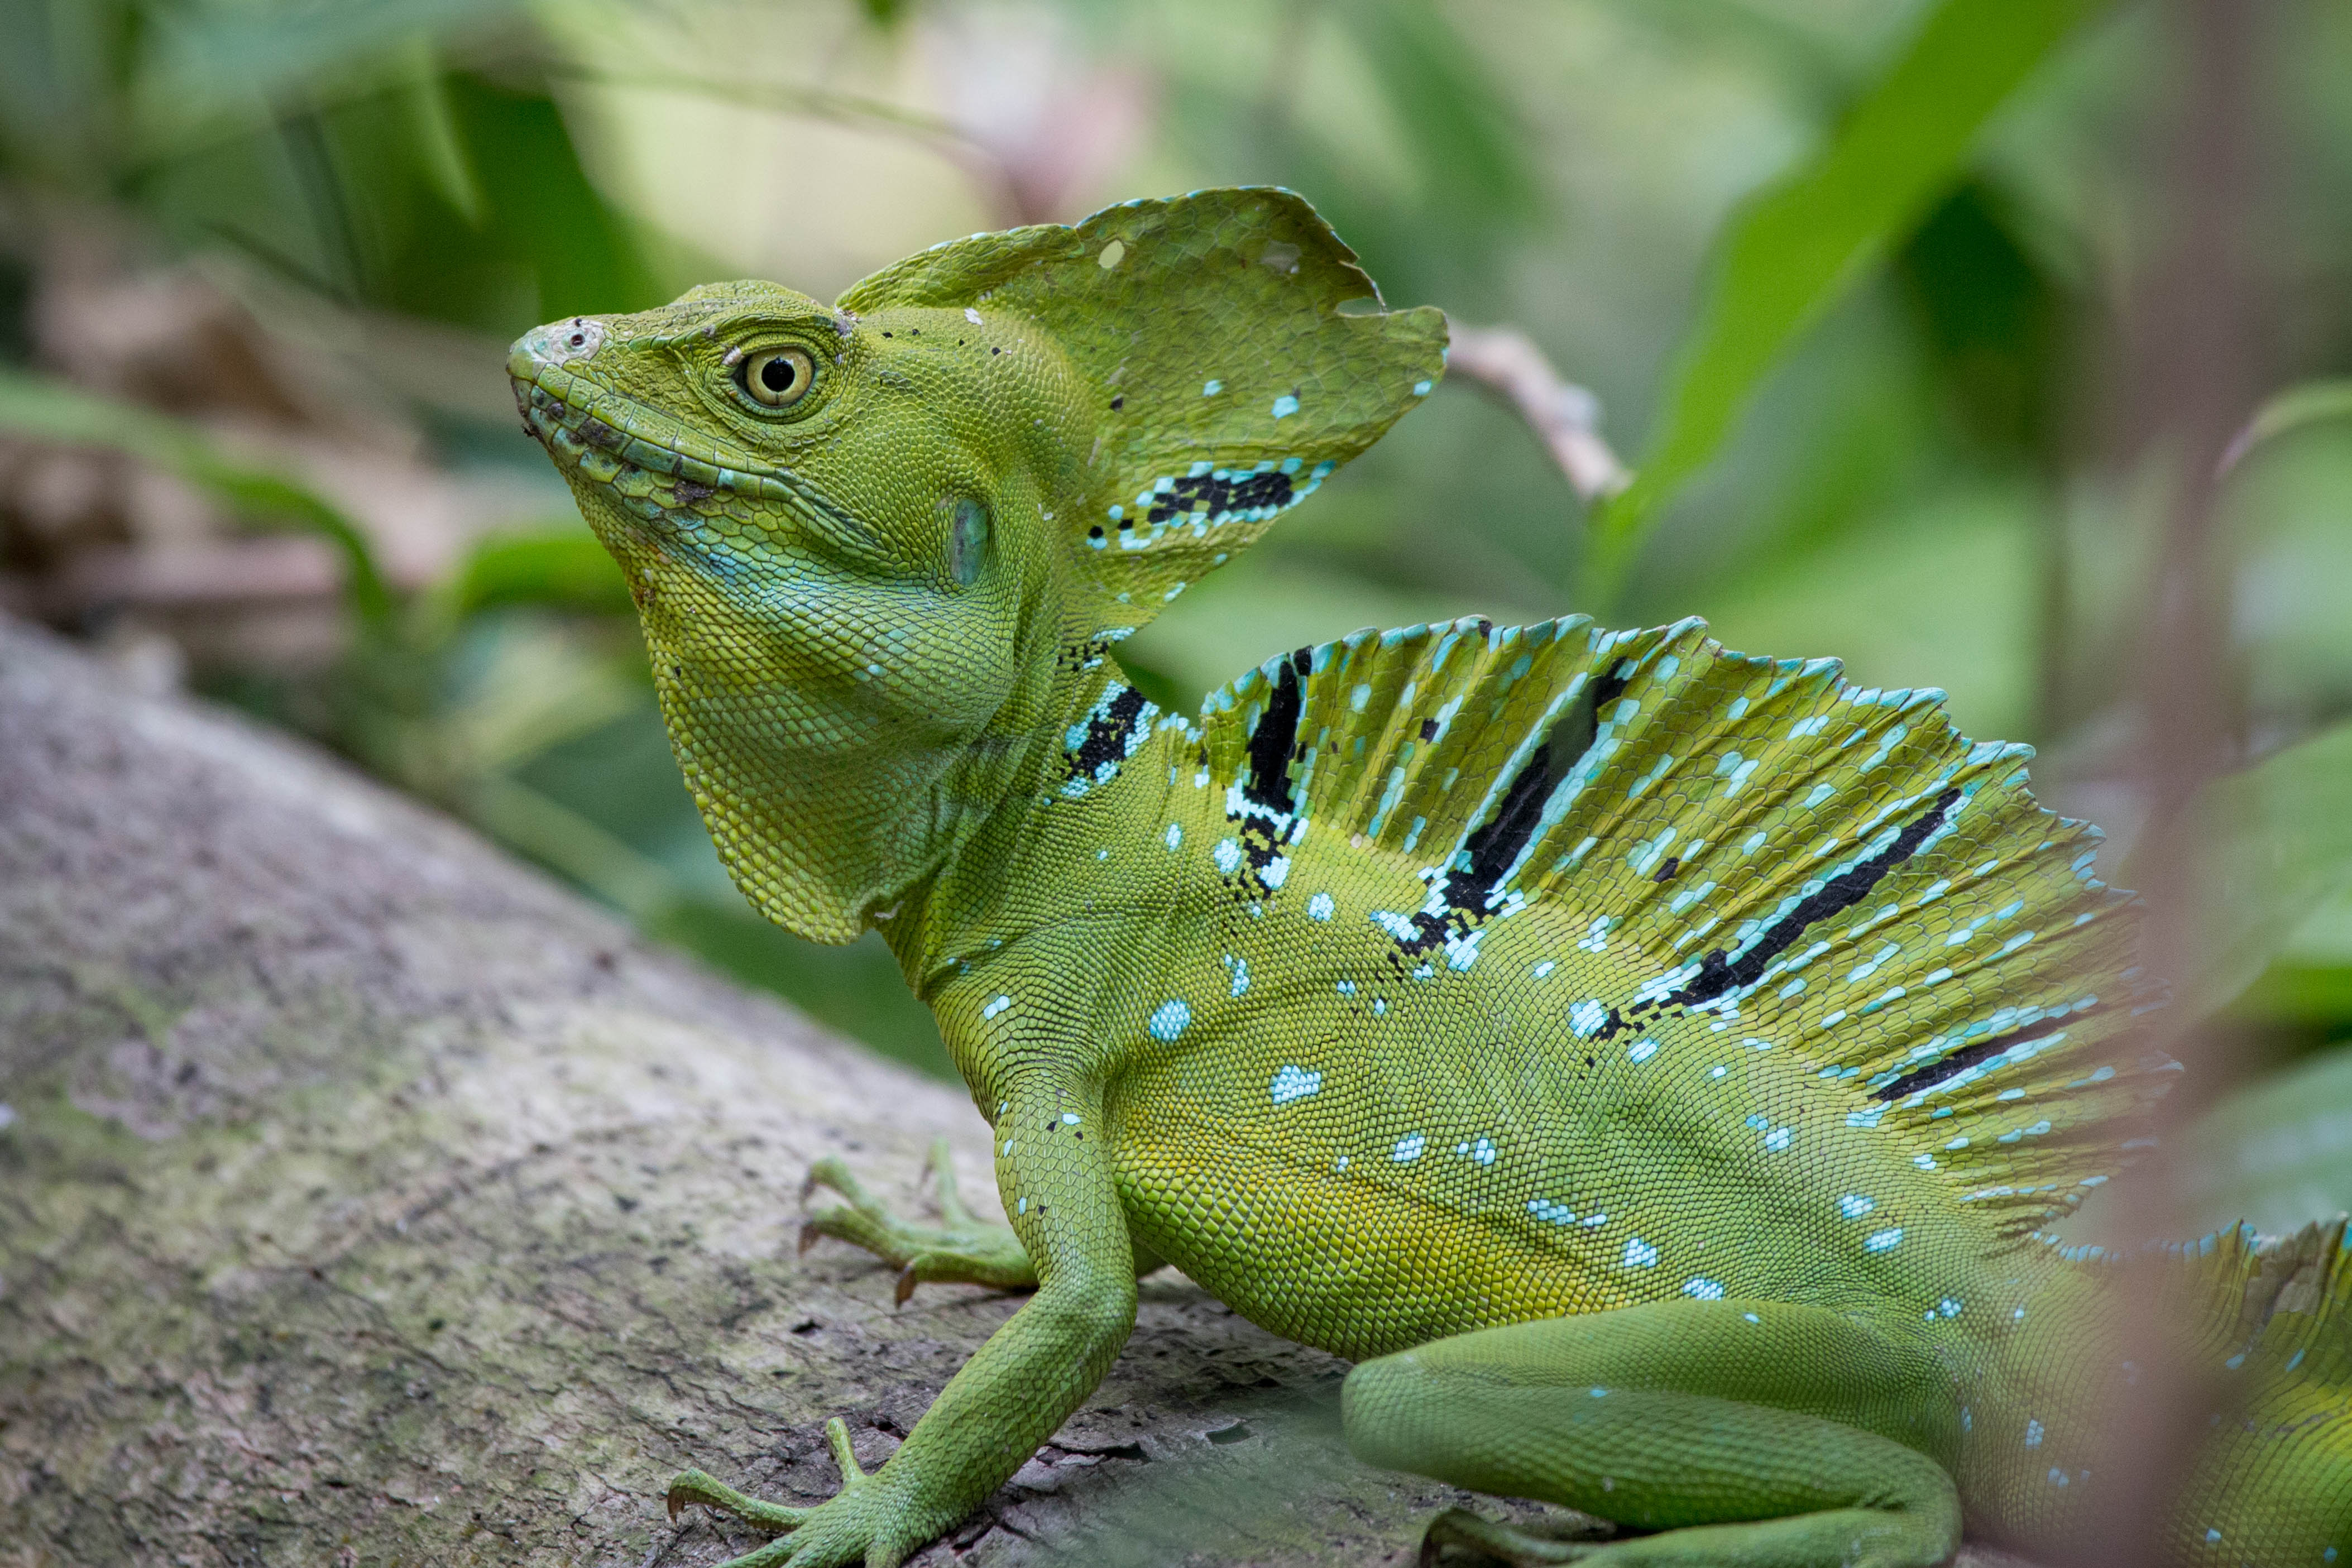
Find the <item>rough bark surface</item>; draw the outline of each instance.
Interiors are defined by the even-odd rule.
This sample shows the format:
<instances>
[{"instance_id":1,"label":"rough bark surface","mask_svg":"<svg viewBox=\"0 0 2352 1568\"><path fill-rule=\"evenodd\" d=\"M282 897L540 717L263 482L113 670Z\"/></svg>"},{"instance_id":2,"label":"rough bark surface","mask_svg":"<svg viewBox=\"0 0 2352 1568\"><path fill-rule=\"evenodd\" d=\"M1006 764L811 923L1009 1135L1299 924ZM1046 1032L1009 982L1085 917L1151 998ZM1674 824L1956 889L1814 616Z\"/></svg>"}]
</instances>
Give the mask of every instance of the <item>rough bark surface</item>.
<instances>
[{"instance_id":1,"label":"rough bark surface","mask_svg":"<svg viewBox=\"0 0 2352 1568\"><path fill-rule=\"evenodd\" d=\"M868 1466L884 1458L953 1371L1018 1302L971 1288L927 1286L898 1311L886 1269L834 1243L795 1259L799 1181L811 1160L835 1152L910 1210L924 1146L944 1132L975 1206L992 1201L983 1128L961 1093L880 1062L634 937L618 923L472 836L298 744L187 702L139 695L48 637L0 622L0 1564L408 1565L710 1564L760 1539L698 1513L671 1523L659 1501L670 1473L693 1463L761 1496L813 1502L834 1489L821 1425L843 1414ZM1424 1515L1465 1495L1355 1465L1337 1438L1339 1361L1262 1333L1171 1273L1145 1281L1139 1331L1100 1394L981 1513L917 1563L1409 1563Z\"/></svg>"}]
</instances>

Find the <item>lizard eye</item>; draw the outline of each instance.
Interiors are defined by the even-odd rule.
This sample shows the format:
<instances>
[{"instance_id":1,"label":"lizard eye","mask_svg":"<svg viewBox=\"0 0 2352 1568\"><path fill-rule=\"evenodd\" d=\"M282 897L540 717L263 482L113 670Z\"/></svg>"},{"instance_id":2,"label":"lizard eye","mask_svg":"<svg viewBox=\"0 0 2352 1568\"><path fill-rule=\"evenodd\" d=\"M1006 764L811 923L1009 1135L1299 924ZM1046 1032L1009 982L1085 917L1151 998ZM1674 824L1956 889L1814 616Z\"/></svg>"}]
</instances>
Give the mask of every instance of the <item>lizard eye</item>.
<instances>
[{"instance_id":1,"label":"lizard eye","mask_svg":"<svg viewBox=\"0 0 2352 1568\"><path fill-rule=\"evenodd\" d=\"M789 409L803 400L814 380L815 369L812 355L799 347L785 347L750 354L741 361L738 378L744 392L756 402L769 409Z\"/></svg>"}]
</instances>

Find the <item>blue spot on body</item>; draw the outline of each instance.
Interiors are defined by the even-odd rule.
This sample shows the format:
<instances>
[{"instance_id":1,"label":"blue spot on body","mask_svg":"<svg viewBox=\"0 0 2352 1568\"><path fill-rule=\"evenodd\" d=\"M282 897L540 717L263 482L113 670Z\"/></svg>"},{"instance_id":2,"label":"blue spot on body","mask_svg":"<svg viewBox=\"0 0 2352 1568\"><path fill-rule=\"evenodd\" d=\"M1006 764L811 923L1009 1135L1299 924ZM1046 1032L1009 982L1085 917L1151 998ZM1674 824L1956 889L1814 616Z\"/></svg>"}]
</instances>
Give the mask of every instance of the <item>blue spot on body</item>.
<instances>
[{"instance_id":1,"label":"blue spot on body","mask_svg":"<svg viewBox=\"0 0 2352 1568\"><path fill-rule=\"evenodd\" d=\"M1319 1092L1323 1077L1319 1071L1308 1071L1295 1065L1286 1064L1276 1074L1270 1085L1270 1099L1276 1106L1311 1096Z\"/></svg>"}]
</instances>

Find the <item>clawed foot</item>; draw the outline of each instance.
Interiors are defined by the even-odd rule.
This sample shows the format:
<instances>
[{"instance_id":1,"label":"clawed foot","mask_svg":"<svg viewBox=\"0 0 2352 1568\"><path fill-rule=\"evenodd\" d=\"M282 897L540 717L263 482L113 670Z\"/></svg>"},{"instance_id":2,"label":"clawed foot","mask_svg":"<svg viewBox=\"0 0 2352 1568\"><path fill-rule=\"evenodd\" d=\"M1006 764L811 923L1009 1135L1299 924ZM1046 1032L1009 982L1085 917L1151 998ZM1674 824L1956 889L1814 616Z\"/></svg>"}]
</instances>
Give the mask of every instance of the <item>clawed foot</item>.
<instances>
[{"instance_id":1,"label":"clawed foot","mask_svg":"<svg viewBox=\"0 0 2352 1568\"><path fill-rule=\"evenodd\" d=\"M674 1521L688 1504L700 1503L772 1533L785 1533L798 1527L814 1510L765 1502L732 1490L698 1469L688 1469L674 1479L666 1497L668 1514ZM826 1423L825 1437L843 1478L843 1491L865 1481L865 1473L855 1459L845 1423L836 1416ZM741 1568L751 1558L726 1564L723 1568Z\"/></svg>"},{"instance_id":2,"label":"clawed foot","mask_svg":"<svg viewBox=\"0 0 2352 1568\"><path fill-rule=\"evenodd\" d=\"M895 1563L913 1540L882 1529L861 1516L877 1511L864 1506L875 1500L869 1490L875 1482L855 1459L846 1424L835 1416L824 1427L825 1437L842 1478L840 1491L825 1504L805 1508L765 1502L730 1489L700 1469L687 1469L673 1480L667 1495L667 1511L674 1521L688 1504L699 1503L782 1537L753 1552L730 1560L717 1568L779 1568L786 1563L826 1564L864 1557L880 1535L888 1562Z\"/></svg>"},{"instance_id":3,"label":"clawed foot","mask_svg":"<svg viewBox=\"0 0 2352 1568\"><path fill-rule=\"evenodd\" d=\"M1564 1540L1534 1534L1486 1519L1466 1510L1455 1508L1434 1516L1425 1531L1418 1558L1419 1568L1439 1568L1447 1547L1475 1554L1475 1560L1498 1561L1517 1568L1543 1568L1548 1565L1584 1562L1611 1543Z\"/></svg>"},{"instance_id":4,"label":"clawed foot","mask_svg":"<svg viewBox=\"0 0 2352 1568\"><path fill-rule=\"evenodd\" d=\"M1010 1290L1036 1288L1035 1268L1009 1227L978 1218L962 1205L952 1171L948 1141L942 1137L933 1142L924 1167L934 1178L936 1205L945 1224L939 1227L908 1226L868 1193L838 1158L828 1156L812 1166L803 1187L803 1198L820 1186L835 1191L848 1202L811 1214L800 1234L800 1250L804 1253L819 1237L833 1237L863 1248L899 1269L895 1299L903 1305L920 1281L966 1282Z\"/></svg>"}]
</instances>

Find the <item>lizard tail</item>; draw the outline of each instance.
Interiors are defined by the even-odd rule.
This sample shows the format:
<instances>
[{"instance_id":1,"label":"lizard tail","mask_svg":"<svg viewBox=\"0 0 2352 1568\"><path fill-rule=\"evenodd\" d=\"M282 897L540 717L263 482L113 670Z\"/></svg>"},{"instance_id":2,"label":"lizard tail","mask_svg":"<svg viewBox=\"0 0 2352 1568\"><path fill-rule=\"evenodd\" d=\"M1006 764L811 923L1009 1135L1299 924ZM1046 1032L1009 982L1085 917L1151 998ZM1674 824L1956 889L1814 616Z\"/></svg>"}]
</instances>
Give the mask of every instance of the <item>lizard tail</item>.
<instances>
[{"instance_id":1,"label":"lizard tail","mask_svg":"<svg viewBox=\"0 0 2352 1568\"><path fill-rule=\"evenodd\" d=\"M2245 1225L2173 1249L2182 1267L2174 1281L2192 1297L2186 1304L2204 1331L2191 1364L2214 1371L2209 1434L2175 1515L2172 1558L2183 1563L2316 1564L2352 1562L2352 1252L2347 1249L2347 1219L2341 1216L2284 1238L2263 1238Z\"/></svg>"}]
</instances>

